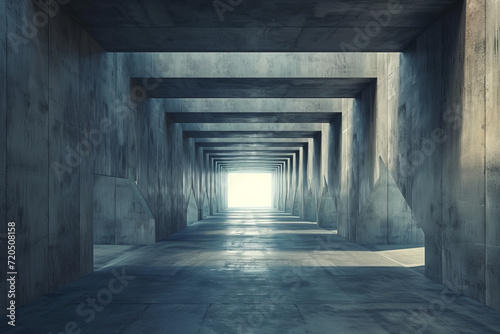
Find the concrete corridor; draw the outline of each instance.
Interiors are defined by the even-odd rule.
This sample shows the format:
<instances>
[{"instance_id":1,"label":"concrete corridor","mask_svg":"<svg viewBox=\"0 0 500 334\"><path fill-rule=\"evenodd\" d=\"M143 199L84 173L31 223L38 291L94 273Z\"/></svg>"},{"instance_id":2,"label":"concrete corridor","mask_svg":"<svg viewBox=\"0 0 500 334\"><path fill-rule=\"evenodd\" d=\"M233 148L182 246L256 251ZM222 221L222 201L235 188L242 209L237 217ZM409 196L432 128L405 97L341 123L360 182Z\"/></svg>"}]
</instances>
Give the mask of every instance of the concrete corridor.
<instances>
[{"instance_id":1,"label":"concrete corridor","mask_svg":"<svg viewBox=\"0 0 500 334\"><path fill-rule=\"evenodd\" d=\"M317 224L303 221L287 213L268 210L233 210L220 213L191 225L161 242L147 246L99 245L95 248L95 271L23 307L18 310L18 326L8 332L4 321L0 326L1 333L180 333L184 334L197 333L372 333L500 333L500 319L498 312L464 296L460 296L423 276L423 248L399 245L397 251L378 248L367 249L338 237L335 230L321 229Z\"/></svg>"}]
</instances>

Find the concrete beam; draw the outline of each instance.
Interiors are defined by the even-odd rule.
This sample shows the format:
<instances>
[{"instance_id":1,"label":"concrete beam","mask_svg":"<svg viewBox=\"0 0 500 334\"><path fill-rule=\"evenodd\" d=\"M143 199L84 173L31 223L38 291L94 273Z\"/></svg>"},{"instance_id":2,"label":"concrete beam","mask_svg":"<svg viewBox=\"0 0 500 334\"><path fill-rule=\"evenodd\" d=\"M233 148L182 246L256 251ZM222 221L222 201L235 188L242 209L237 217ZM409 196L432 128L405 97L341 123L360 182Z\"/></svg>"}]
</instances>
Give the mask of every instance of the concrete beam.
<instances>
[{"instance_id":1,"label":"concrete beam","mask_svg":"<svg viewBox=\"0 0 500 334\"><path fill-rule=\"evenodd\" d=\"M252 141L250 142L240 141L242 142L225 142L203 143L197 143L195 147L198 148L208 149L213 148L230 148L234 149L238 147L239 148L265 149L279 148L283 148L302 147L309 143L295 142L290 141L288 142L282 142L256 143ZM285 139L284 137L279 139ZM227 139L232 139L230 138L224 138Z\"/></svg>"},{"instance_id":2,"label":"concrete beam","mask_svg":"<svg viewBox=\"0 0 500 334\"><path fill-rule=\"evenodd\" d=\"M311 98L303 99L289 98L285 99L269 98L264 99L254 98L209 98L211 99L198 98L180 99L171 98L160 101L164 112L175 113L258 113L277 113L284 116L277 118L277 121L289 114L300 113L342 113L342 99L332 98Z\"/></svg>"},{"instance_id":3,"label":"concrete beam","mask_svg":"<svg viewBox=\"0 0 500 334\"><path fill-rule=\"evenodd\" d=\"M345 47L347 41L356 49L379 52L400 51L456 1L452 0L431 0L392 2L385 0L363 1L328 0L273 2L262 2L258 4L224 1L209 3L197 1L177 3L166 3L160 0L141 2L131 0L113 1L83 0L69 2L64 6L107 51L124 52L131 51L152 52L156 51L193 52L222 51L283 52L292 51L297 52L354 51ZM361 37L355 28L363 29L363 33L372 37ZM379 17L378 13L386 11L391 18Z\"/></svg>"},{"instance_id":4,"label":"concrete beam","mask_svg":"<svg viewBox=\"0 0 500 334\"><path fill-rule=\"evenodd\" d=\"M195 138L268 138L310 138L315 136L321 132L321 124L294 124L284 123L268 124L240 123L228 124L222 123L218 124L214 123L204 123L200 124L194 123L183 123L184 136Z\"/></svg>"},{"instance_id":5,"label":"concrete beam","mask_svg":"<svg viewBox=\"0 0 500 334\"><path fill-rule=\"evenodd\" d=\"M131 79L137 86L144 82L157 82L147 90L149 97L154 98L353 98L360 94L370 83L374 82L376 78L294 78L290 77L285 78L190 78L135 78Z\"/></svg>"},{"instance_id":6,"label":"concrete beam","mask_svg":"<svg viewBox=\"0 0 500 334\"><path fill-rule=\"evenodd\" d=\"M141 63L153 63L152 72L145 68L137 67L131 69L131 77L185 78L377 78L377 55L369 53L261 53L218 53L203 52L195 53L185 52L165 53L135 53L131 55ZM153 88L161 82L150 81L142 84L148 88Z\"/></svg>"},{"instance_id":7,"label":"concrete beam","mask_svg":"<svg viewBox=\"0 0 500 334\"><path fill-rule=\"evenodd\" d=\"M268 124L259 124L237 123L230 124L208 123L202 123L198 124L190 123L182 124L182 128L184 132L198 132L196 131L205 132L230 132L228 131L237 132L260 132L258 131L267 132L291 132L295 131L300 132L321 132L322 128L320 124L290 124L286 123Z\"/></svg>"},{"instance_id":8,"label":"concrete beam","mask_svg":"<svg viewBox=\"0 0 500 334\"><path fill-rule=\"evenodd\" d=\"M313 112L291 113L273 112L269 113L265 112L258 112L246 113L242 112L230 113L219 113L215 112L207 113L185 113L187 112L175 113L167 112L166 117L168 122L179 123L264 123L328 123L334 120L338 113L328 113L324 112L320 113Z\"/></svg>"}]
</instances>

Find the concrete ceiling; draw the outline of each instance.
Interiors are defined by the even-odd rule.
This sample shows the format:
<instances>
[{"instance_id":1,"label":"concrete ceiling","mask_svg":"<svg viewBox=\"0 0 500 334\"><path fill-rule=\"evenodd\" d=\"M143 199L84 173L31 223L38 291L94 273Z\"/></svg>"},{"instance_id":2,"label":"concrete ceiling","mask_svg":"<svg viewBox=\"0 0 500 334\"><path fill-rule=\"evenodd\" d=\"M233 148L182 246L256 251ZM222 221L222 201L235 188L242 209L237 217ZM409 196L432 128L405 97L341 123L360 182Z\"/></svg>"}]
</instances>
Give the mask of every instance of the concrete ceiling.
<instances>
[{"instance_id":1,"label":"concrete ceiling","mask_svg":"<svg viewBox=\"0 0 500 334\"><path fill-rule=\"evenodd\" d=\"M216 162L225 170L235 167L239 168L256 169L253 167L276 168L276 162L283 164L294 156L297 160L303 149L307 150L312 138L318 138L324 126L320 123L328 123L340 119L340 113L317 113L318 120L327 122L307 122L308 113L292 113L291 117L298 116L298 121L302 117L305 122L287 122L282 123L272 122L262 123L222 122L218 123L206 122L181 123L183 130L184 136L193 140L197 151L201 149L203 155ZM199 117L204 114L196 113L180 113L180 119ZM259 117L267 113L249 113L249 117Z\"/></svg>"},{"instance_id":2,"label":"concrete ceiling","mask_svg":"<svg viewBox=\"0 0 500 334\"><path fill-rule=\"evenodd\" d=\"M354 46L358 27L364 30L377 22L373 14L388 9L390 5L399 2L384 0L279 0L275 1L211 0L178 1L160 0L139 1L135 0L79 0L70 2L63 7L108 51L171 52L306 52L331 52L344 51L341 43L348 43ZM456 0L401 0L399 7L394 7L389 19L381 18L383 27L363 44L357 43L358 51L371 52L401 51L429 25L453 4Z\"/></svg>"},{"instance_id":3,"label":"concrete ceiling","mask_svg":"<svg viewBox=\"0 0 500 334\"><path fill-rule=\"evenodd\" d=\"M195 149L226 170L249 169L273 170L289 163L308 150L312 139L322 135L322 124L340 121L341 98L355 98L376 80L377 61L367 61L360 52L400 52L435 20L458 1L454 0L288 0L268 1L212 0L175 1L167 0L74 0L63 6L107 52L170 52L151 55L157 73L133 73L131 80L136 85L155 83L154 88L147 88L148 97L165 101L159 109L165 111L167 122L182 123L184 136L195 143ZM332 52L355 51L346 56ZM382 12L390 15L377 17Z\"/></svg>"},{"instance_id":4,"label":"concrete ceiling","mask_svg":"<svg viewBox=\"0 0 500 334\"><path fill-rule=\"evenodd\" d=\"M137 84L144 82L159 82L155 88L147 90L149 97L154 98L352 98L358 95L371 83L376 79L370 78L251 78L135 78L131 80Z\"/></svg>"}]
</instances>

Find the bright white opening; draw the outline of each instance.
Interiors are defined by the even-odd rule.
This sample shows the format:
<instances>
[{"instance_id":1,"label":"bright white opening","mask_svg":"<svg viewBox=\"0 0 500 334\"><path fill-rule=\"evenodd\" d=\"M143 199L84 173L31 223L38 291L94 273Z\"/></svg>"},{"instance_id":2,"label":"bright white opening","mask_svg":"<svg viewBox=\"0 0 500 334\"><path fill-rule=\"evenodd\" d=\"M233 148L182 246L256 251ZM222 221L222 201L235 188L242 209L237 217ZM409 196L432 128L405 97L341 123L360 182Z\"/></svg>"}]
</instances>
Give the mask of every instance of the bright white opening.
<instances>
[{"instance_id":1,"label":"bright white opening","mask_svg":"<svg viewBox=\"0 0 500 334\"><path fill-rule=\"evenodd\" d=\"M272 173L228 173L228 207L263 207L268 208L272 206Z\"/></svg>"}]
</instances>

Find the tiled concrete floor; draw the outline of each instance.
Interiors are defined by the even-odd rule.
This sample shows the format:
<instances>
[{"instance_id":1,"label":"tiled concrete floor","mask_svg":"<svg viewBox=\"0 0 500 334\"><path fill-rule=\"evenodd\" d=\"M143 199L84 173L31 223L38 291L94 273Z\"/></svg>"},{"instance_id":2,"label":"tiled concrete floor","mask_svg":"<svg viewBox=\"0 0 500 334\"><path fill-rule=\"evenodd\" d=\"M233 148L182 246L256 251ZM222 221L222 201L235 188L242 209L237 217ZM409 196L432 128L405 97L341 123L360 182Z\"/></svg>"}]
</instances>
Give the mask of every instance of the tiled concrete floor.
<instances>
[{"instance_id":1,"label":"tiled concrete floor","mask_svg":"<svg viewBox=\"0 0 500 334\"><path fill-rule=\"evenodd\" d=\"M250 213L242 211L219 215L194 224L164 241L151 246L117 247L96 247L96 264L100 269L18 310L16 330L7 331L6 320L0 326L1 333L179 333L183 334L242 333L438 333L500 333L500 313L427 280L423 275L421 247L375 247L370 250L345 241L333 232L321 229L314 224L301 221L286 214L262 211Z\"/></svg>"}]
</instances>

